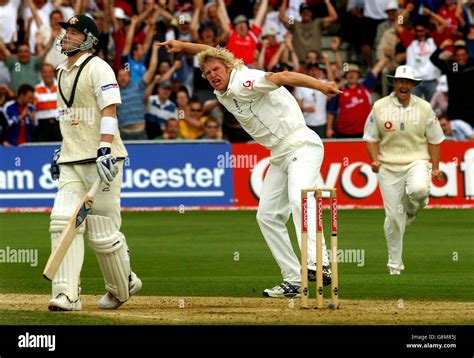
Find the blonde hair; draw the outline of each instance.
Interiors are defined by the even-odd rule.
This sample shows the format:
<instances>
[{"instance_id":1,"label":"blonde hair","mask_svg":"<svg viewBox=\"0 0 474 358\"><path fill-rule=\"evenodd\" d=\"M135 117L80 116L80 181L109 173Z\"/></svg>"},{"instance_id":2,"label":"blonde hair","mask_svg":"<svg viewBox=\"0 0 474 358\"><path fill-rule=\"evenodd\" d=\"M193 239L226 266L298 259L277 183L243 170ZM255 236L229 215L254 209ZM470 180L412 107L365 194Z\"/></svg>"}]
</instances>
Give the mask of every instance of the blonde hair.
<instances>
[{"instance_id":1,"label":"blonde hair","mask_svg":"<svg viewBox=\"0 0 474 358\"><path fill-rule=\"evenodd\" d=\"M244 65L242 59L238 59L234 57L234 56L230 51L223 47L218 46L216 47L212 47L198 54L198 64L200 68L203 72L201 77L206 78L204 71L204 65L208 62L215 59L223 63L224 66L229 69L236 69L240 68Z\"/></svg>"}]
</instances>

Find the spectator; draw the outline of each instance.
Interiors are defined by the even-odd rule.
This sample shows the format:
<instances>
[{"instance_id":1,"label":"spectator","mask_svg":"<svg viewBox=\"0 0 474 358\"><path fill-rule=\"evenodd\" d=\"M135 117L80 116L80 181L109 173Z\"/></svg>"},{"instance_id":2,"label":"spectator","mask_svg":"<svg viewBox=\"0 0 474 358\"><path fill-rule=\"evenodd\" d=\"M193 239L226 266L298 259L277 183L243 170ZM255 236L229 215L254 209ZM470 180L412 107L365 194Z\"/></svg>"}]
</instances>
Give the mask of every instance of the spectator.
<instances>
[{"instance_id":1,"label":"spectator","mask_svg":"<svg viewBox=\"0 0 474 358\"><path fill-rule=\"evenodd\" d=\"M199 139L208 140L221 140L223 139L221 127L218 120L212 117L207 117L207 118L204 124L204 135Z\"/></svg>"},{"instance_id":2,"label":"spectator","mask_svg":"<svg viewBox=\"0 0 474 358\"><path fill-rule=\"evenodd\" d=\"M0 84L8 86L11 82L11 78L9 70L5 62L6 58L4 53L0 51Z\"/></svg>"},{"instance_id":3,"label":"spectator","mask_svg":"<svg viewBox=\"0 0 474 358\"><path fill-rule=\"evenodd\" d=\"M222 27L223 36L228 38L227 47L237 58L241 58L244 62L245 65L254 65L258 56L256 55L257 49L258 37L261 32L261 27L263 23L267 8L268 0L263 0L254 22L250 28L248 20L245 15L239 15L233 20L234 28L232 28L230 20L228 16L224 0L218 0Z\"/></svg>"},{"instance_id":4,"label":"spectator","mask_svg":"<svg viewBox=\"0 0 474 358\"><path fill-rule=\"evenodd\" d=\"M307 126L318 134L321 138L325 138L326 134L327 112L327 97L319 91L304 87L296 87L294 93L294 94L303 113ZM306 74L321 81L326 82L326 80L322 79L322 67L316 62L306 65Z\"/></svg>"},{"instance_id":5,"label":"spectator","mask_svg":"<svg viewBox=\"0 0 474 358\"><path fill-rule=\"evenodd\" d=\"M34 3L31 8L33 12L35 20L38 24L40 31L36 37L36 52L37 54L43 62L51 64L55 68L67 59L67 56L56 50L56 39L62 29L58 23L64 20L61 13L58 9L51 12L49 20L50 27L43 24L41 19L37 13Z\"/></svg>"},{"instance_id":6,"label":"spectator","mask_svg":"<svg viewBox=\"0 0 474 358\"><path fill-rule=\"evenodd\" d=\"M433 96L430 103L434 111L439 117L447 115L448 103L449 98L448 95L448 86L447 79L446 75L441 75L439 79L435 94Z\"/></svg>"},{"instance_id":7,"label":"spectator","mask_svg":"<svg viewBox=\"0 0 474 358\"><path fill-rule=\"evenodd\" d=\"M329 104L326 137L331 138L335 137L340 138L362 138L366 119L371 110L371 101L370 90L374 89L377 81L377 77L387 63L387 58L382 58L366 76L363 82L359 83L361 71L358 65L349 65L345 74L347 83L341 89L343 93L333 98Z\"/></svg>"},{"instance_id":8,"label":"spectator","mask_svg":"<svg viewBox=\"0 0 474 358\"><path fill-rule=\"evenodd\" d=\"M34 131L35 131L37 123L35 119L35 109L33 105L34 101L34 87L24 84L19 87L17 99L7 102L4 107L4 112L7 123L7 127L3 144L6 146L14 145L15 146L23 144L32 141Z\"/></svg>"},{"instance_id":9,"label":"spectator","mask_svg":"<svg viewBox=\"0 0 474 358\"><path fill-rule=\"evenodd\" d=\"M184 117L185 118L180 119L179 126L180 124L180 132L183 137L189 139L196 139L204 135L205 129L205 123L207 119L203 114L203 105L198 99L194 98L189 102L189 110Z\"/></svg>"},{"instance_id":10,"label":"spectator","mask_svg":"<svg viewBox=\"0 0 474 358\"><path fill-rule=\"evenodd\" d=\"M432 97L436 90L437 80L436 82L437 73L437 69L430 60L430 57L437 48L432 38L428 37L428 27L426 23L415 23L414 30L415 39L411 42L407 48L406 60L406 64L413 68L415 72L415 77L419 78L423 80L421 84L413 89L413 94L417 96L422 97L427 101L430 102Z\"/></svg>"},{"instance_id":11,"label":"spectator","mask_svg":"<svg viewBox=\"0 0 474 358\"><path fill-rule=\"evenodd\" d=\"M31 21L29 28L28 39L29 49L31 53L35 53L36 49L36 35L40 29L43 24L47 27L51 26L49 23L50 15L54 9L52 3L46 0L25 0L26 6L24 9L23 16L26 22ZM36 15L36 19L41 18L41 24L36 21L32 21L35 19L35 15L32 10L33 6L37 13Z\"/></svg>"},{"instance_id":12,"label":"spectator","mask_svg":"<svg viewBox=\"0 0 474 358\"><path fill-rule=\"evenodd\" d=\"M18 10L22 0L0 0L0 39L5 43L15 42L18 40L17 33L17 28Z\"/></svg>"},{"instance_id":13,"label":"spectator","mask_svg":"<svg viewBox=\"0 0 474 358\"><path fill-rule=\"evenodd\" d=\"M146 39L144 44L136 43L132 43L137 28L139 23L138 15L131 18L131 23L128 29L125 46L122 52L121 58L122 65L129 71L131 78L132 85L141 79L147 70L145 63L147 59L146 54L147 54L153 40L153 36L152 25L147 25L145 32L147 33Z\"/></svg>"},{"instance_id":14,"label":"spectator","mask_svg":"<svg viewBox=\"0 0 474 358\"><path fill-rule=\"evenodd\" d=\"M474 133L473 129L469 124L464 121L460 120L449 120L444 116L439 119L439 121L443 132L447 139L457 141L463 141L467 140L474 141Z\"/></svg>"},{"instance_id":15,"label":"spectator","mask_svg":"<svg viewBox=\"0 0 474 358\"><path fill-rule=\"evenodd\" d=\"M467 49L464 40L457 41L454 45L454 55L453 59L445 60L440 59L440 54L449 46L453 45L452 41L448 39L432 54L430 58L431 62L441 70L443 74L447 75L449 91L448 116L450 118L462 119L467 122L472 126L474 125L474 101L470 99L474 98L474 67L474 58L468 57Z\"/></svg>"},{"instance_id":16,"label":"spectator","mask_svg":"<svg viewBox=\"0 0 474 358\"><path fill-rule=\"evenodd\" d=\"M13 56L11 52L7 48L4 43L0 39L0 50L6 58L6 64L9 69L11 77L11 87L13 91L17 92L21 84L27 84L33 87L40 81L41 61L37 56L32 56L30 51L28 45L24 44L19 45L17 55Z\"/></svg>"},{"instance_id":17,"label":"spectator","mask_svg":"<svg viewBox=\"0 0 474 358\"><path fill-rule=\"evenodd\" d=\"M152 54L148 70L144 74L136 83L131 82L131 76L130 72L123 69L119 70L117 77L122 101L121 105L117 107L117 114L121 136L122 140L136 140L147 139L147 135L145 129L145 121L143 113L144 107L145 91L147 86L153 79L157 66L159 46L155 45L152 48Z\"/></svg>"},{"instance_id":18,"label":"spectator","mask_svg":"<svg viewBox=\"0 0 474 358\"><path fill-rule=\"evenodd\" d=\"M182 139L182 138L179 132L179 121L175 118L171 118L167 120L163 133L155 138L157 140L175 140Z\"/></svg>"},{"instance_id":19,"label":"spectator","mask_svg":"<svg viewBox=\"0 0 474 358\"><path fill-rule=\"evenodd\" d=\"M386 6L385 11L387 15L387 20L384 21L377 26L377 30L375 39L374 44L374 48L378 48L381 39L384 33L388 30L394 28L399 20L398 17L399 8L397 0L390 0Z\"/></svg>"},{"instance_id":20,"label":"spectator","mask_svg":"<svg viewBox=\"0 0 474 358\"><path fill-rule=\"evenodd\" d=\"M62 138L57 118L58 114L57 109L57 83L55 75L55 69L51 64L45 63L42 67L41 73L42 81L34 87L35 95L36 119L39 124L34 137L34 141L39 142L60 142Z\"/></svg>"},{"instance_id":21,"label":"spectator","mask_svg":"<svg viewBox=\"0 0 474 358\"><path fill-rule=\"evenodd\" d=\"M386 0L364 0L364 6L363 15L360 32L361 32L361 51L363 59L366 65L371 68L373 64L372 53L378 25L388 18L386 11L387 4Z\"/></svg>"},{"instance_id":22,"label":"spectator","mask_svg":"<svg viewBox=\"0 0 474 358\"><path fill-rule=\"evenodd\" d=\"M273 56L270 61L268 65L268 70L278 72L277 67L279 64L279 67L286 67L287 70L298 72L300 68L299 61L293 47L292 34L288 32L285 36L285 40L279 46L277 52ZM263 59L260 55L257 67L263 70L265 67L260 65L263 65Z\"/></svg>"},{"instance_id":23,"label":"spectator","mask_svg":"<svg viewBox=\"0 0 474 358\"><path fill-rule=\"evenodd\" d=\"M304 3L300 4L300 9L301 21L291 21L285 14L288 4L288 0L283 0L282 6L280 8L280 20L293 35L293 45L297 56L300 62L304 61L307 51L312 50L321 51L321 35L322 28L326 28L338 19L337 12L329 0L324 0L329 14L330 15L324 18L320 18L312 19L313 15L311 8L308 4Z\"/></svg>"},{"instance_id":24,"label":"spectator","mask_svg":"<svg viewBox=\"0 0 474 358\"><path fill-rule=\"evenodd\" d=\"M167 80L159 82L158 95L151 95L146 102L147 104L145 116L146 122L146 130L148 139L153 139L161 135L167 121L171 118L177 118L178 116L176 105L172 102L171 102L169 98L171 94L172 86L171 82Z\"/></svg>"},{"instance_id":25,"label":"spectator","mask_svg":"<svg viewBox=\"0 0 474 358\"><path fill-rule=\"evenodd\" d=\"M280 46L276 39L278 32L274 29L270 27L266 27L268 28L264 28L261 36L262 42L257 65L257 69L261 69L261 70L270 68L268 66L271 60L278 50Z\"/></svg>"}]
</instances>

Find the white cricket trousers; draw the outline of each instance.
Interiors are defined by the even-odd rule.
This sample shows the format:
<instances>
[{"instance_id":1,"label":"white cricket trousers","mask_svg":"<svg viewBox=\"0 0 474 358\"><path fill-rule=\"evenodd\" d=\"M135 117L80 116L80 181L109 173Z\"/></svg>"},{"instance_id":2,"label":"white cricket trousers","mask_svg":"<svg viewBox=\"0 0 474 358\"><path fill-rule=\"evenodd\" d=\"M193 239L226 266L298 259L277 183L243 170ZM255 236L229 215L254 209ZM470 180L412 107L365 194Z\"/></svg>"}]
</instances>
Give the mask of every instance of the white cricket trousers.
<instances>
[{"instance_id":1,"label":"white cricket trousers","mask_svg":"<svg viewBox=\"0 0 474 358\"><path fill-rule=\"evenodd\" d=\"M428 204L430 186L431 182L431 164L423 160L414 162L404 170L396 171L388 169L382 165L377 175L384 203L385 213L384 231L388 249L388 261L387 266L395 269L404 270L404 265L402 260L403 240L404 234L407 222L407 215L411 215L415 216L418 211Z\"/></svg>"},{"instance_id":2,"label":"white cricket trousers","mask_svg":"<svg viewBox=\"0 0 474 358\"><path fill-rule=\"evenodd\" d=\"M316 188L319 173L324 155L324 149L322 144L308 143L305 146L293 152L285 158L284 163L280 166L271 164L268 170L262 187L257 215L257 220L262 233L280 269L284 281L297 285L301 285L301 264L292 246L286 224L292 214L299 246L301 249L301 189ZM315 232L315 215L309 215L308 267L314 270L316 261ZM315 201L308 199L308 213L315 213ZM328 265L328 257L325 244L323 241L323 265Z\"/></svg>"}]
</instances>

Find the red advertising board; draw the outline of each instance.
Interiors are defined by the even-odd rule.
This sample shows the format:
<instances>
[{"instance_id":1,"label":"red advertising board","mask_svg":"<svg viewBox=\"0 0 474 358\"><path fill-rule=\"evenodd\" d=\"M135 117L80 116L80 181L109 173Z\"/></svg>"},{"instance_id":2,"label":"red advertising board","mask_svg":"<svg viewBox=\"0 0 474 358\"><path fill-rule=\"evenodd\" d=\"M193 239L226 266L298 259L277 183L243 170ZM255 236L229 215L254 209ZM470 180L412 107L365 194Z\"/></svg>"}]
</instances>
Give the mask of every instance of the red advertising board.
<instances>
[{"instance_id":1,"label":"red advertising board","mask_svg":"<svg viewBox=\"0 0 474 358\"><path fill-rule=\"evenodd\" d=\"M334 187L338 189L338 203L341 207L352 208L382 208L383 204L376 175L371 171L369 158L363 141L354 142L325 142L325 156L321 170L319 184L323 187ZM474 142L444 142L441 147L441 158L440 169L445 173L445 178L441 183L433 182L429 207L469 207L474 208ZM236 161L234 169L234 204L238 207L256 207L264 176L269 165L269 151L257 144L232 144L232 154Z\"/></svg>"}]
</instances>

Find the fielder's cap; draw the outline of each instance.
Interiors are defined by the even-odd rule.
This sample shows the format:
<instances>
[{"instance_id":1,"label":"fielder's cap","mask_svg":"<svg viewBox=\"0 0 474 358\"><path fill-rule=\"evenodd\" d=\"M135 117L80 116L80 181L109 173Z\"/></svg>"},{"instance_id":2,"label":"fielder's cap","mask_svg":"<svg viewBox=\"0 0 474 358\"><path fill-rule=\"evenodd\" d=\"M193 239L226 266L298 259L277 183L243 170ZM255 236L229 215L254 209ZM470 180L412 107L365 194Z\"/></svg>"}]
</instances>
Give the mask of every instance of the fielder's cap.
<instances>
[{"instance_id":1,"label":"fielder's cap","mask_svg":"<svg viewBox=\"0 0 474 358\"><path fill-rule=\"evenodd\" d=\"M438 83L436 89L437 92L448 92L448 86L447 77L446 75L442 75L438 80Z\"/></svg>"},{"instance_id":2,"label":"fielder's cap","mask_svg":"<svg viewBox=\"0 0 474 358\"><path fill-rule=\"evenodd\" d=\"M129 16L127 16L122 8L116 7L114 9L114 14L116 19L126 20L130 20Z\"/></svg>"},{"instance_id":3,"label":"fielder's cap","mask_svg":"<svg viewBox=\"0 0 474 358\"><path fill-rule=\"evenodd\" d=\"M93 19L86 15L80 14L82 15L76 15L72 17L66 22L57 22L63 29L67 29L68 27L72 27L83 33L87 35L89 33L97 39L99 38L99 31Z\"/></svg>"},{"instance_id":4,"label":"fielder's cap","mask_svg":"<svg viewBox=\"0 0 474 358\"><path fill-rule=\"evenodd\" d=\"M248 20L246 16L244 15L239 15L234 19L233 24L236 25L240 23L248 22Z\"/></svg>"},{"instance_id":5,"label":"fielder's cap","mask_svg":"<svg viewBox=\"0 0 474 358\"><path fill-rule=\"evenodd\" d=\"M414 81L415 87L419 85L422 81L421 79L415 78L413 69L412 67L407 65L403 65L398 67L397 68L394 76L390 75L386 76L388 84L392 86L393 86L393 80L396 79L406 79Z\"/></svg>"},{"instance_id":6,"label":"fielder's cap","mask_svg":"<svg viewBox=\"0 0 474 358\"><path fill-rule=\"evenodd\" d=\"M385 11L396 10L400 9L399 8L399 6L398 1L392 0L390 0L387 5Z\"/></svg>"},{"instance_id":7,"label":"fielder's cap","mask_svg":"<svg viewBox=\"0 0 474 358\"><path fill-rule=\"evenodd\" d=\"M362 76L362 72L360 68L357 64L349 64L347 70L346 72L345 70L344 77L347 73L352 72L358 72L360 76L361 74Z\"/></svg>"},{"instance_id":8,"label":"fielder's cap","mask_svg":"<svg viewBox=\"0 0 474 358\"><path fill-rule=\"evenodd\" d=\"M299 11L300 12L307 10L312 11L310 6L306 3L302 3L300 6Z\"/></svg>"},{"instance_id":9,"label":"fielder's cap","mask_svg":"<svg viewBox=\"0 0 474 358\"><path fill-rule=\"evenodd\" d=\"M460 39L461 40L457 40L454 44L454 47L457 48L467 48L466 43L465 41Z\"/></svg>"},{"instance_id":10,"label":"fielder's cap","mask_svg":"<svg viewBox=\"0 0 474 358\"><path fill-rule=\"evenodd\" d=\"M164 80L159 83L159 87L162 88L170 88L171 90L172 86L172 82L169 80Z\"/></svg>"}]
</instances>

